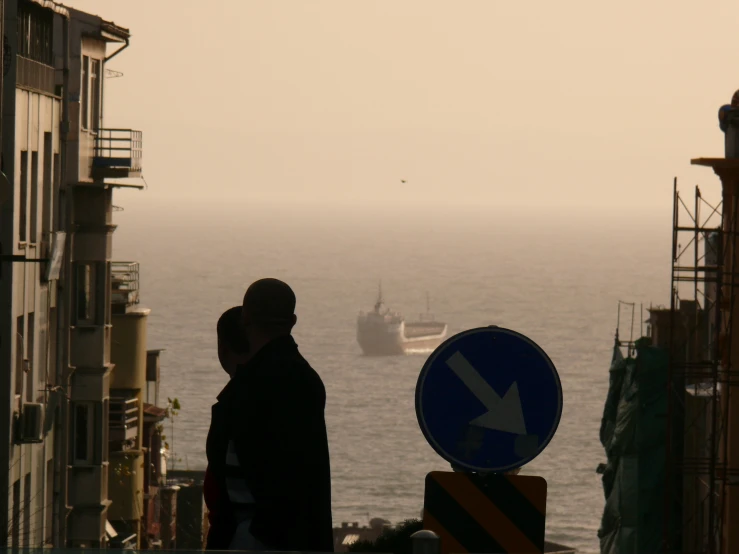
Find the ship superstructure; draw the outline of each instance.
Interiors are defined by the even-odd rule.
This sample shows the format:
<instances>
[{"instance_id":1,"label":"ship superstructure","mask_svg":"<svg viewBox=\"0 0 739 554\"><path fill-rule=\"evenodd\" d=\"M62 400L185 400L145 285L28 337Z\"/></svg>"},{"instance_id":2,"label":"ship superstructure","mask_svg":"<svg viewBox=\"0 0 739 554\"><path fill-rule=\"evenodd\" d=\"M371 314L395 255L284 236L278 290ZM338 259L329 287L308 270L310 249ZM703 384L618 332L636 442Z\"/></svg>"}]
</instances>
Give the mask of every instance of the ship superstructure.
<instances>
[{"instance_id":1,"label":"ship superstructure","mask_svg":"<svg viewBox=\"0 0 739 554\"><path fill-rule=\"evenodd\" d=\"M447 323L435 321L429 309L427 295L427 313L421 315L417 321L407 321L403 315L386 307L383 297L381 284L380 283L377 300L372 311L366 312L360 312L357 322L357 340L364 354L370 356L397 355L413 353L427 353L433 351L443 341L447 334Z\"/></svg>"}]
</instances>

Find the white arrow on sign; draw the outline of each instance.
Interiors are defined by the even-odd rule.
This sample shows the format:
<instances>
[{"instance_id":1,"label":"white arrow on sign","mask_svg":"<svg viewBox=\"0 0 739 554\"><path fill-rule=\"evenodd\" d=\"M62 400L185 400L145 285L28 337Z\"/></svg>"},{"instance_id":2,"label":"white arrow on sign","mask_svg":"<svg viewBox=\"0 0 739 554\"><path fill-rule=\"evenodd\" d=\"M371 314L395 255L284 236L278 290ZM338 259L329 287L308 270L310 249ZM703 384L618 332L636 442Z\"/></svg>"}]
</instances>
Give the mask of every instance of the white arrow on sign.
<instances>
[{"instance_id":1,"label":"white arrow on sign","mask_svg":"<svg viewBox=\"0 0 739 554\"><path fill-rule=\"evenodd\" d=\"M456 352L445 362L487 409L486 413L472 420L469 424L490 429L522 435L527 435L525 422L517 384L514 382L502 398L494 390L465 358L460 352Z\"/></svg>"}]
</instances>

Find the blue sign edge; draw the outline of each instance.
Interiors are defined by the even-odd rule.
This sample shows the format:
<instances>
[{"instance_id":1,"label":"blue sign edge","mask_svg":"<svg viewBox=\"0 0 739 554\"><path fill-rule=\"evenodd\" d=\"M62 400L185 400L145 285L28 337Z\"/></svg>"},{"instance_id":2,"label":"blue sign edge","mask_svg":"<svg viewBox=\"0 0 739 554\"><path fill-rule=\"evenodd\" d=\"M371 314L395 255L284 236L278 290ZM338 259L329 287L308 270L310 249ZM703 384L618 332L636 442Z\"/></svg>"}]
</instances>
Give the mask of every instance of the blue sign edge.
<instances>
[{"instance_id":1,"label":"blue sign edge","mask_svg":"<svg viewBox=\"0 0 739 554\"><path fill-rule=\"evenodd\" d=\"M546 352L534 341L521 333L505 328L497 326L486 326L466 330L456 334L446 340L435 349L423 365L417 381L415 393L415 407L418 424L424 437L435 452L454 467L480 473L499 473L523 467L535 459L547 448L557 431L560 423L563 410L563 391L560 377L556 367ZM478 467L467 464L455 458L438 445L427 429L422 415L421 396L424 381L429 370L441 352L451 343L467 335L476 334L481 332L500 332L511 335L523 340L533 346L549 364L553 372L558 391L558 407L556 421L550 434L540 445L537 452L515 464L504 467Z\"/></svg>"}]
</instances>

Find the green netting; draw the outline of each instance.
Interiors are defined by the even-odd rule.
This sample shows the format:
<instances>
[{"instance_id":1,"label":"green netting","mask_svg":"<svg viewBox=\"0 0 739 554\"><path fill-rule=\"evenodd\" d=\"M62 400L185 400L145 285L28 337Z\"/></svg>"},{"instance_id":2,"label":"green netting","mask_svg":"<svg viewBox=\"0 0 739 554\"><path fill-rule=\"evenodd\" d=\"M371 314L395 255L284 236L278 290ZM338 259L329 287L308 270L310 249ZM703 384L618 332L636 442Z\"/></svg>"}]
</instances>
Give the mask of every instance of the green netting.
<instances>
[{"instance_id":1,"label":"green netting","mask_svg":"<svg viewBox=\"0 0 739 554\"><path fill-rule=\"evenodd\" d=\"M666 424L668 354L665 350L650 346L648 338L636 342L636 358L624 358L616 343L610 371L610 384L601 424L600 439L606 451L607 463L599 468L602 478L606 502L599 532L601 554L654 554L660 552L663 534Z\"/></svg>"}]
</instances>

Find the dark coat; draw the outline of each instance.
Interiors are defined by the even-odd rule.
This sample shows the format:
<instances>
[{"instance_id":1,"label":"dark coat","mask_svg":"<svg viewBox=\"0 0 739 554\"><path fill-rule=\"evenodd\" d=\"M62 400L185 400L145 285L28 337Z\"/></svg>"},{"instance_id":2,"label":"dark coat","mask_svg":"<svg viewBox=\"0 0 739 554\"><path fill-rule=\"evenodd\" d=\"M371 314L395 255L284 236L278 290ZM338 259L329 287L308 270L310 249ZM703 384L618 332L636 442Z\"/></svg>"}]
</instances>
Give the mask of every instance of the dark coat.
<instances>
[{"instance_id":1,"label":"dark coat","mask_svg":"<svg viewBox=\"0 0 739 554\"><path fill-rule=\"evenodd\" d=\"M226 395L230 382L219 395L217 403L213 405L212 410L211 425L208 433L206 445L206 453L208 464L204 486L204 496L209 512L209 529L206 544L206 550L227 550L237 526L232 506L229 500L225 482L226 474L226 456L228 444L228 440L225 409L220 399Z\"/></svg>"},{"instance_id":2,"label":"dark coat","mask_svg":"<svg viewBox=\"0 0 739 554\"><path fill-rule=\"evenodd\" d=\"M250 533L271 550L333 552L333 542L329 448L324 414L326 394L322 380L300 353L293 337L287 336L273 340L256 353L246 365L240 367L221 396L229 438L234 441L242 472L256 503Z\"/></svg>"}]
</instances>

